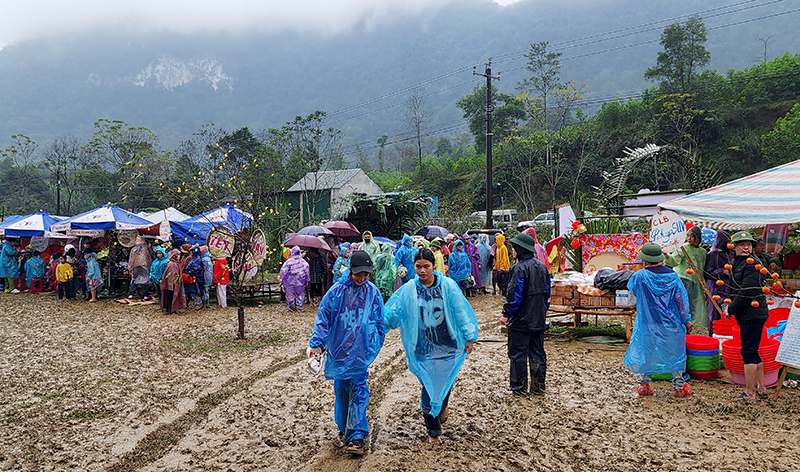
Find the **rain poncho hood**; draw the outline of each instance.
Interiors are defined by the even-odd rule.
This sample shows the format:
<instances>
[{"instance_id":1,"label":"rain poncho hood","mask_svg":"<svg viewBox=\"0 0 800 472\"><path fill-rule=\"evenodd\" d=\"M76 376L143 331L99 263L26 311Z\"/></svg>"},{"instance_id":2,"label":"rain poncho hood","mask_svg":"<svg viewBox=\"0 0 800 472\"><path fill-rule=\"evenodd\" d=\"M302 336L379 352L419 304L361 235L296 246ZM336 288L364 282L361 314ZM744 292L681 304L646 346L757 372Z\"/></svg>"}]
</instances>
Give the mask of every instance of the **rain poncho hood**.
<instances>
[{"instance_id":1,"label":"rain poncho hood","mask_svg":"<svg viewBox=\"0 0 800 472\"><path fill-rule=\"evenodd\" d=\"M327 292L320 303L315 322L313 333L309 342L310 347L322 347L325 351L324 373L327 379L344 380L363 376L368 367L375 359L384 342L385 333L382 316L383 300L376 286L367 280L360 286L346 278L343 282L337 283Z\"/></svg>"},{"instance_id":2,"label":"rain poncho hood","mask_svg":"<svg viewBox=\"0 0 800 472\"><path fill-rule=\"evenodd\" d=\"M163 255L163 257L159 258L156 256L151 265L150 270L150 276L149 274L150 281L157 285L160 284L162 278L167 265L168 259L165 248L157 247L154 251Z\"/></svg>"},{"instance_id":3,"label":"rain poncho hood","mask_svg":"<svg viewBox=\"0 0 800 472\"><path fill-rule=\"evenodd\" d=\"M339 250L340 254L335 261L332 269L333 273L334 279L337 279L341 277L345 269L350 268L350 245L345 246L344 244L339 245Z\"/></svg>"},{"instance_id":4,"label":"rain poncho hood","mask_svg":"<svg viewBox=\"0 0 800 472\"><path fill-rule=\"evenodd\" d=\"M403 285L388 301L383 314L386 331L400 327L408 368L420 381L430 396L431 416L438 417L445 397L450 391L466 356L465 348L466 342L478 340L478 324L474 311L455 282L435 270L436 281L432 287L426 288L415 276L412 283ZM437 311L439 300L442 305L443 313Z\"/></svg>"},{"instance_id":5,"label":"rain poncho hood","mask_svg":"<svg viewBox=\"0 0 800 472\"><path fill-rule=\"evenodd\" d=\"M501 234L495 235L496 247L494 269L500 271L506 271L510 270L510 261L509 256L508 249L505 244L505 236Z\"/></svg>"},{"instance_id":6,"label":"rain poncho hood","mask_svg":"<svg viewBox=\"0 0 800 472\"><path fill-rule=\"evenodd\" d=\"M685 323L690 320L688 295L684 286L675 272L657 273L648 269L643 269L636 272L629 280L627 287L636 297L637 314L634 325L630 344L624 356L624 364L633 372L639 374L670 373L686 370Z\"/></svg>"},{"instance_id":7,"label":"rain poncho hood","mask_svg":"<svg viewBox=\"0 0 800 472\"><path fill-rule=\"evenodd\" d=\"M299 246L293 246L290 251L290 257L284 263L279 272L279 278L284 285L288 287L296 287L303 286L310 281L310 270L308 262L302 256Z\"/></svg>"},{"instance_id":8,"label":"rain poncho hood","mask_svg":"<svg viewBox=\"0 0 800 472\"><path fill-rule=\"evenodd\" d=\"M447 261L449 277L458 282L467 280L471 272L471 261L464 249L464 242L460 240L455 243L453 251L450 255Z\"/></svg>"},{"instance_id":9,"label":"rain poncho hood","mask_svg":"<svg viewBox=\"0 0 800 472\"><path fill-rule=\"evenodd\" d=\"M371 259L373 259L379 255L381 251L379 243L375 241L375 240L370 231L365 231L362 236L362 242L359 246L359 250L363 250L369 254ZM368 234L370 237L370 242L367 243L365 238Z\"/></svg>"},{"instance_id":10,"label":"rain poncho hood","mask_svg":"<svg viewBox=\"0 0 800 472\"><path fill-rule=\"evenodd\" d=\"M15 248L11 244L8 240L4 240L0 249L0 277L11 278L19 277L19 262L18 260L19 254Z\"/></svg>"},{"instance_id":11,"label":"rain poncho hood","mask_svg":"<svg viewBox=\"0 0 800 472\"><path fill-rule=\"evenodd\" d=\"M535 229L532 227L524 230L523 233L527 234L533 237L535 242L535 246L536 251L534 255L537 259L541 261L546 267L550 266L548 258L547 253L544 246L540 244Z\"/></svg>"},{"instance_id":12,"label":"rain poncho hood","mask_svg":"<svg viewBox=\"0 0 800 472\"><path fill-rule=\"evenodd\" d=\"M408 234L404 234L400 244L395 253L396 267L404 266L408 271L407 275L401 279L405 283L411 280L414 276L414 256L417 250L412 247L412 239Z\"/></svg>"}]
</instances>

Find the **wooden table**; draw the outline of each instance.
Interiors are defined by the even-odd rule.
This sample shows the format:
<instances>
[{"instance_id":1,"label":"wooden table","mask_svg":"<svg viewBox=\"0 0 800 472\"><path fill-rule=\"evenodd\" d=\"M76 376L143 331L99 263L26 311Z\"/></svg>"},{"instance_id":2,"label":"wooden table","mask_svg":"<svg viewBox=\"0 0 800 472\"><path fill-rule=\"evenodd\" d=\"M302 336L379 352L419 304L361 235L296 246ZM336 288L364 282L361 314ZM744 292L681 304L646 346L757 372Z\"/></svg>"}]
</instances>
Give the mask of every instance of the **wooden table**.
<instances>
[{"instance_id":1,"label":"wooden table","mask_svg":"<svg viewBox=\"0 0 800 472\"><path fill-rule=\"evenodd\" d=\"M583 314L601 316L625 316L626 341L630 342L633 325L633 319L636 313L635 308L623 308L603 307L593 308L555 305L550 305L548 313L569 314L574 314L574 327L579 327L581 324L581 318Z\"/></svg>"}]
</instances>

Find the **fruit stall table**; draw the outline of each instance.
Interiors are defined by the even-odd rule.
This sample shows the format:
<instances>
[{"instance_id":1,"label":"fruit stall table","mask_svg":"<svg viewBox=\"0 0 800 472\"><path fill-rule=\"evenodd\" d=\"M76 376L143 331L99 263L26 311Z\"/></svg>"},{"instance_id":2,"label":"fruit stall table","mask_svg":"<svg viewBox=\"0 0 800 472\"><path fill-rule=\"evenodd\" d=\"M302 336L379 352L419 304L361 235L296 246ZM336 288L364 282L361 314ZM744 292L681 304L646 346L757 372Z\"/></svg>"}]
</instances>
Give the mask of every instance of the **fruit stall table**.
<instances>
[{"instance_id":1,"label":"fruit stall table","mask_svg":"<svg viewBox=\"0 0 800 472\"><path fill-rule=\"evenodd\" d=\"M633 325L633 320L636 314L635 307L616 305L616 293L612 291L603 291L598 294L585 294L578 291L578 286L567 284L557 283L551 287L551 294L549 312L549 316L574 315L574 327L580 327L582 315L609 316L623 316L625 320L626 340L630 343Z\"/></svg>"}]
</instances>

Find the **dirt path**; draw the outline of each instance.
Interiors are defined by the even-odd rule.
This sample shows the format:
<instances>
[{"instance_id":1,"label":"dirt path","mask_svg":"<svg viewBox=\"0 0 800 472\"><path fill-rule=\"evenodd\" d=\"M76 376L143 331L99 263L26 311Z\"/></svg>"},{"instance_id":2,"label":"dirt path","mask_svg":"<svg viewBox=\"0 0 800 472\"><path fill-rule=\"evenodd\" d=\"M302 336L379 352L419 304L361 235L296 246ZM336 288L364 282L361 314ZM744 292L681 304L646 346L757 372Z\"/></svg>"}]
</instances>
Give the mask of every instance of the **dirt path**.
<instances>
[{"instance_id":1,"label":"dirt path","mask_svg":"<svg viewBox=\"0 0 800 472\"><path fill-rule=\"evenodd\" d=\"M471 300L481 321L480 343L466 361L450 398L450 414L441 446L429 446L419 407L420 384L407 370L398 332L392 332L370 371L369 451L361 460L345 456L339 446L333 418L333 382L307 375L303 355L315 314L290 315L279 305L247 309L247 342L234 341L235 312L206 311L179 316L163 316L153 307L125 307L106 300L96 305L77 302L58 302L50 295L0 295L0 457L0 470L179 471L210 470L253 471L551 470L559 472L593 470L798 470L800 454L795 432L800 430L800 396L795 389L786 389L779 400L737 403L729 399L742 388L719 381L692 382L693 394L684 400L672 397L669 382L655 382L656 396L642 400L634 394L634 378L621 364L624 348L551 339L545 342L548 358L548 391L544 397L521 398L508 395L506 344L496 324L500 298L480 297Z\"/></svg>"}]
</instances>

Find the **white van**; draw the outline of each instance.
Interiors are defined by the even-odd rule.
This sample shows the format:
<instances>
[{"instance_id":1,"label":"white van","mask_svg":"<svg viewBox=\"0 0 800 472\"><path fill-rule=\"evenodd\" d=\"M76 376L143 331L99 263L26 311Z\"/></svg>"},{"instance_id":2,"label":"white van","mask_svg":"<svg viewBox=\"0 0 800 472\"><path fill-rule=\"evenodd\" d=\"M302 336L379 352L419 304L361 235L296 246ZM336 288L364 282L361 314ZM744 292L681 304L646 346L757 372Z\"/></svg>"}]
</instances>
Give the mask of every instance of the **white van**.
<instances>
[{"instance_id":1,"label":"white van","mask_svg":"<svg viewBox=\"0 0 800 472\"><path fill-rule=\"evenodd\" d=\"M507 228L514 228L518 220L517 210L513 209L503 209L501 210L493 210L492 214L494 218L492 218L494 225ZM478 223L485 222L486 218L486 211L479 211L471 214L470 218L474 220Z\"/></svg>"}]
</instances>

